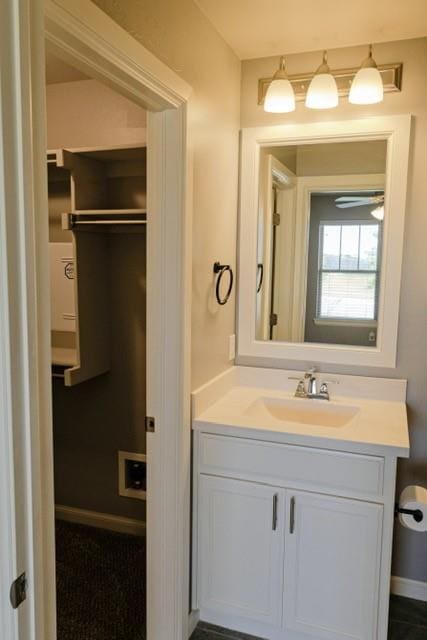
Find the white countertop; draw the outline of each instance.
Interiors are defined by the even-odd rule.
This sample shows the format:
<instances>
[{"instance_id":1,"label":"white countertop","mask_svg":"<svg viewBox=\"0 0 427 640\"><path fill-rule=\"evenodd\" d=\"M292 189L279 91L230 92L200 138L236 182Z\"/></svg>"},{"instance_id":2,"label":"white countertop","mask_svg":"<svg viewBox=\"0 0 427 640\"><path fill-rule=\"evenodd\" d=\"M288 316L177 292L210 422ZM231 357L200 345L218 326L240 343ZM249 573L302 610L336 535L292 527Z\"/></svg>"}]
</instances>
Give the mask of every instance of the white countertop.
<instances>
[{"instance_id":1,"label":"white countertop","mask_svg":"<svg viewBox=\"0 0 427 640\"><path fill-rule=\"evenodd\" d=\"M300 372L234 366L193 393L193 429L229 435L352 452L398 457L409 457L409 439L405 399L406 393L406 381L401 380L316 373L319 383L324 379L335 379L339 385L330 385L331 401L317 400L293 399L297 381L289 381L289 376L295 376ZM280 420L264 409L263 401L290 401L296 406L307 407L314 412L325 409L338 412L344 409L354 408L358 411L344 426L334 427Z\"/></svg>"}]
</instances>

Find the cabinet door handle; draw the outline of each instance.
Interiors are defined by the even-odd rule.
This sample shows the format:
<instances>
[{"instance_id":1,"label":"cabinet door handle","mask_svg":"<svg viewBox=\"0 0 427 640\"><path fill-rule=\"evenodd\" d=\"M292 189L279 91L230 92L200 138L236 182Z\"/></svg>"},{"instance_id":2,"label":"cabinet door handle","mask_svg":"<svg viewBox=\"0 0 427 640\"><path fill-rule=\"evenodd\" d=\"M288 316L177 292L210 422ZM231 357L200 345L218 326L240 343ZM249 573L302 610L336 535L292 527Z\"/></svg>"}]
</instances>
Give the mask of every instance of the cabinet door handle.
<instances>
[{"instance_id":1,"label":"cabinet door handle","mask_svg":"<svg viewBox=\"0 0 427 640\"><path fill-rule=\"evenodd\" d=\"M273 495L273 500L272 521L272 529L274 532L277 528L277 520L278 500L278 495L277 493Z\"/></svg>"},{"instance_id":2,"label":"cabinet door handle","mask_svg":"<svg viewBox=\"0 0 427 640\"><path fill-rule=\"evenodd\" d=\"M289 530L290 534L294 534L295 524L295 497L292 497L290 501L290 521Z\"/></svg>"}]
</instances>

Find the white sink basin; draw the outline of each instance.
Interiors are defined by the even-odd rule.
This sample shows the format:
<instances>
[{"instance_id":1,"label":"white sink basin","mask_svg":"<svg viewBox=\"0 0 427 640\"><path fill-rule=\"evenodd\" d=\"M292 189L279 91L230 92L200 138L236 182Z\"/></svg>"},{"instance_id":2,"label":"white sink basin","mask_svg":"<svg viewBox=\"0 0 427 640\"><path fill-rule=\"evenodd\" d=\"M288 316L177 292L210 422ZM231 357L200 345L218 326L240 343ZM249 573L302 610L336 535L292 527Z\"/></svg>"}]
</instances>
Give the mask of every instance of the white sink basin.
<instances>
[{"instance_id":1,"label":"white sink basin","mask_svg":"<svg viewBox=\"0 0 427 640\"><path fill-rule=\"evenodd\" d=\"M327 427L334 427L338 428L346 426L359 412L359 408L355 406L337 404L333 404L328 401L297 398L286 398L260 397L248 407L244 413L249 417L260 418L267 413L277 420L284 422L288 422Z\"/></svg>"}]
</instances>

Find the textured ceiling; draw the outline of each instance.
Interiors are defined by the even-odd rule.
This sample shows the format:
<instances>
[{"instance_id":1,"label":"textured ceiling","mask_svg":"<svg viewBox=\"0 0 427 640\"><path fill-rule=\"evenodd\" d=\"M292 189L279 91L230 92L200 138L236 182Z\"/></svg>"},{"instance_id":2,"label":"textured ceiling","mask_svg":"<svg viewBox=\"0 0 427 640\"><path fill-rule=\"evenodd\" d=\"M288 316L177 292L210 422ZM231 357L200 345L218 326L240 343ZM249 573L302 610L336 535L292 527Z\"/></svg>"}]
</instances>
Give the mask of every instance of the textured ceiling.
<instances>
[{"instance_id":1,"label":"textured ceiling","mask_svg":"<svg viewBox=\"0 0 427 640\"><path fill-rule=\"evenodd\" d=\"M427 0L194 0L241 60L275 55L341 47L427 36Z\"/></svg>"}]
</instances>

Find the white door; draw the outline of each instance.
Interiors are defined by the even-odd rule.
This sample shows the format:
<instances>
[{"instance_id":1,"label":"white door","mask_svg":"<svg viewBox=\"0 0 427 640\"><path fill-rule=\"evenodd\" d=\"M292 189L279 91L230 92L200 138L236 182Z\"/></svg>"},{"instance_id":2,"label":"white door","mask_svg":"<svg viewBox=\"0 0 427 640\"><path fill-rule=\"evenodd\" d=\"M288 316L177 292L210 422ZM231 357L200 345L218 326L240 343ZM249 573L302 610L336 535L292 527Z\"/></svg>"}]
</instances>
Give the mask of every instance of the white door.
<instances>
[{"instance_id":1,"label":"white door","mask_svg":"<svg viewBox=\"0 0 427 640\"><path fill-rule=\"evenodd\" d=\"M286 630L305 633L316 637L334 640L351 638L363 640L375 639L376 635L380 558L380 540L382 524L382 506L358 501L308 493L286 491L287 523L285 537L285 554L284 625Z\"/></svg>"},{"instance_id":2,"label":"white door","mask_svg":"<svg viewBox=\"0 0 427 640\"><path fill-rule=\"evenodd\" d=\"M230 615L274 625L280 624L282 603L284 515L284 491L272 487L224 478L201 475L199 486L199 539L198 548L199 570L199 603L203 619L203 610L209 610L219 614Z\"/></svg>"},{"instance_id":3,"label":"white door","mask_svg":"<svg viewBox=\"0 0 427 640\"><path fill-rule=\"evenodd\" d=\"M0 35L0 568L0 637L9 640L54 639L54 594L44 590L40 569L42 561L46 566L46 584L51 584L53 559L41 557L37 543L42 539L47 548L53 548L53 496L40 473L40 469L50 469L51 443L48 436L41 437L41 424L50 424L50 380L47 373L51 364L42 357L49 338L49 306L48 289L41 274L48 273L47 244L39 244L38 239L48 237L47 218L42 213L47 210L45 169L39 172L46 144L43 113L44 77L43 0L21 0L4 2L1 6ZM18 607L13 609L9 597L11 583L25 573L25 588L14 602ZM33 117L41 113L39 121L33 128ZM48 607L53 612L49 620L44 612Z\"/></svg>"}]
</instances>

